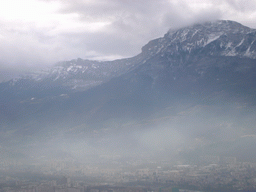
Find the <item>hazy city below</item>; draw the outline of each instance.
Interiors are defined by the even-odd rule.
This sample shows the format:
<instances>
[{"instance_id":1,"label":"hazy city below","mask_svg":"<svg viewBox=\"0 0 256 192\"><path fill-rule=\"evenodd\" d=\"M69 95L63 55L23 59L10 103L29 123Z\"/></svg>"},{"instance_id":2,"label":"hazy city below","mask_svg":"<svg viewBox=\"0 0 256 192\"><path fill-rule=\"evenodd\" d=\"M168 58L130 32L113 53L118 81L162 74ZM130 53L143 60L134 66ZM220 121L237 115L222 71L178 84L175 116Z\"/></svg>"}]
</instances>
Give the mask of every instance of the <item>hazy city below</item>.
<instances>
[{"instance_id":1,"label":"hazy city below","mask_svg":"<svg viewBox=\"0 0 256 192\"><path fill-rule=\"evenodd\" d=\"M77 192L116 191L173 191L175 190L184 191L253 191L256 186L256 163L248 162L238 162L235 157L219 156L200 156L198 164L184 164L179 161L171 161L167 157L160 160L145 158L148 160L124 159L117 156L111 157L103 162L93 163L85 163L72 160L53 160L40 163L32 162L28 164L24 164L18 161L14 162L10 162L2 161L0 175L1 191L20 191L24 192L45 191L71 191Z\"/></svg>"}]
</instances>

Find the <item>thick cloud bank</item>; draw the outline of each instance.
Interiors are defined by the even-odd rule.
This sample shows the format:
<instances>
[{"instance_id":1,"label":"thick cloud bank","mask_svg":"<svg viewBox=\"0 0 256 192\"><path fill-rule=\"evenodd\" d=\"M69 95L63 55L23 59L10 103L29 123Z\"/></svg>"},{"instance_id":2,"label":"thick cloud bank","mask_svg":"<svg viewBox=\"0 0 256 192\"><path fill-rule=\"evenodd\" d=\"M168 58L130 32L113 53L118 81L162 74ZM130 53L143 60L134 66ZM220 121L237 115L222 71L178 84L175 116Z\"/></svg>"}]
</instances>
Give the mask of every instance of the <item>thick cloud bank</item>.
<instances>
[{"instance_id":1,"label":"thick cloud bank","mask_svg":"<svg viewBox=\"0 0 256 192\"><path fill-rule=\"evenodd\" d=\"M150 40L164 35L169 28L178 28L198 22L209 20L224 19L235 20L255 29L256 25L254 22L256 18L256 2L252 0L198 0L146 0L131 1L125 0L61 0L10 0L0 2L0 65L2 71L6 69L14 68L19 70L41 66L49 65L61 60L67 60L77 58L104 60L111 60L119 58L134 56L140 52L141 47Z\"/></svg>"}]
</instances>

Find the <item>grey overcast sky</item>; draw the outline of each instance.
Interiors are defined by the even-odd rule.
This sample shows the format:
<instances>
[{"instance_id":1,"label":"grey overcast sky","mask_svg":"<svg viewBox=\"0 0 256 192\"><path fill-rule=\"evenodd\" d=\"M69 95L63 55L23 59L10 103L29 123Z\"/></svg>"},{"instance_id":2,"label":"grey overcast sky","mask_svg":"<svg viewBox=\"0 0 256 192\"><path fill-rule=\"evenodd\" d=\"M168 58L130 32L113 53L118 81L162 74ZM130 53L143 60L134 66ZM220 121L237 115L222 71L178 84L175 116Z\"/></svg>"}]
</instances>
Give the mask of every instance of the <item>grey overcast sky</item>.
<instances>
[{"instance_id":1,"label":"grey overcast sky","mask_svg":"<svg viewBox=\"0 0 256 192\"><path fill-rule=\"evenodd\" d=\"M133 56L140 53L141 47L146 44L149 40L163 36L169 28L177 28L199 22L211 20L222 19L234 20L252 28L256 28L256 0L0 0L0 70L30 68L53 64L58 61L74 59L79 57L85 59L110 60L120 58Z\"/></svg>"}]
</instances>

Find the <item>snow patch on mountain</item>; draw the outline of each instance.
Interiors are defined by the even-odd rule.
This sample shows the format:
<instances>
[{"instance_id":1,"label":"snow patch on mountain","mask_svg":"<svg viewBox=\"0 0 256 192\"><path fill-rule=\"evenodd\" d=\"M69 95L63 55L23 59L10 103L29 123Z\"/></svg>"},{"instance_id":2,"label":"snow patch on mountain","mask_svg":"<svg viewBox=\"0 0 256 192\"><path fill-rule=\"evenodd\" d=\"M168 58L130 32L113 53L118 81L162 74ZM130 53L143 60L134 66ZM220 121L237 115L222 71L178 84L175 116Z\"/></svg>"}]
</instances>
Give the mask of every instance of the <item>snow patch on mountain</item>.
<instances>
[{"instance_id":1,"label":"snow patch on mountain","mask_svg":"<svg viewBox=\"0 0 256 192\"><path fill-rule=\"evenodd\" d=\"M208 37L207 41L205 45L206 45L218 39L222 34L223 33L217 34L219 33L215 34L210 34Z\"/></svg>"}]
</instances>

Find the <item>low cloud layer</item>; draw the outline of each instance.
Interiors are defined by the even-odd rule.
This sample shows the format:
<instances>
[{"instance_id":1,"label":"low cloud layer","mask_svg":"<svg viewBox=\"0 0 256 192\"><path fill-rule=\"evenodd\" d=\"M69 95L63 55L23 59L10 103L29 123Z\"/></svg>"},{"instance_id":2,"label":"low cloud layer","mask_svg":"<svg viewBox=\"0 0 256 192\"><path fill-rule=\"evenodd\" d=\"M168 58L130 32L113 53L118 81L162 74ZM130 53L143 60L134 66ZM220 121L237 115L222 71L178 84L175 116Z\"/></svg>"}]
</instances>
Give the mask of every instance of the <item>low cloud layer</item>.
<instances>
[{"instance_id":1,"label":"low cloud layer","mask_svg":"<svg viewBox=\"0 0 256 192\"><path fill-rule=\"evenodd\" d=\"M169 28L178 28L198 22L220 19L224 19L235 20L252 28L256 28L256 23L254 22L256 18L256 2L252 0L181 0L146 0L131 1L127 0L71 0L26 0L22 1L16 0L4 1L0 3L0 24L1 28L0 35L0 65L2 70L14 68L18 70L54 64L56 61L74 59L79 57L85 59L110 60L120 58L133 56L139 53L142 46L152 39L163 36Z\"/></svg>"}]
</instances>

